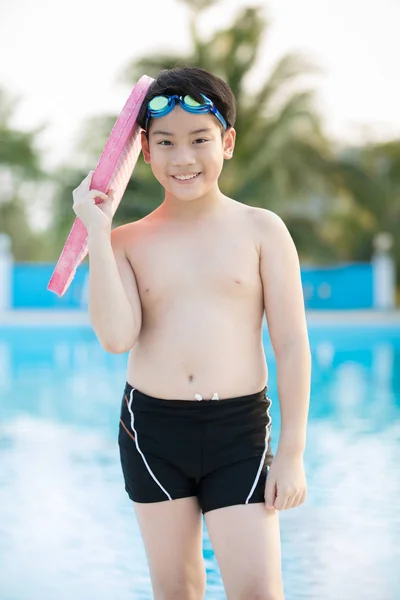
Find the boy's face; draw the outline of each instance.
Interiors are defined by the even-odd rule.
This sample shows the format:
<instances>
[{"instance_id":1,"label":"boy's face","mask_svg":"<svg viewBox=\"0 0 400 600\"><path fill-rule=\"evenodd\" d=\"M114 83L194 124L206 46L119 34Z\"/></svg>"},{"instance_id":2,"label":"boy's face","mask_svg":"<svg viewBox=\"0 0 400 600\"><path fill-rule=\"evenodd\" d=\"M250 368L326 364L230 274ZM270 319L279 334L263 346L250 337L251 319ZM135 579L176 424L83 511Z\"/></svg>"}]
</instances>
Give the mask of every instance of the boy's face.
<instances>
[{"instance_id":1,"label":"boy's face","mask_svg":"<svg viewBox=\"0 0 400 600\"><path fill-rule=\"evenodd\" d=\"M145 162L151 164L153 174L168 193L180 200L185 201L193 200L203 196L214 189L223 166L224 159L230 159L233 153L235 138L235 131L232 127L226 131L222 137L222 130L216 117L211 114L204 114L200 115L187 112L181 106L176 106L171 112L163 117L151 120L149 128L149 140L142 132L142 148ZM182 177L191 177L184 181Z\"/></svg>"}]
</instances>

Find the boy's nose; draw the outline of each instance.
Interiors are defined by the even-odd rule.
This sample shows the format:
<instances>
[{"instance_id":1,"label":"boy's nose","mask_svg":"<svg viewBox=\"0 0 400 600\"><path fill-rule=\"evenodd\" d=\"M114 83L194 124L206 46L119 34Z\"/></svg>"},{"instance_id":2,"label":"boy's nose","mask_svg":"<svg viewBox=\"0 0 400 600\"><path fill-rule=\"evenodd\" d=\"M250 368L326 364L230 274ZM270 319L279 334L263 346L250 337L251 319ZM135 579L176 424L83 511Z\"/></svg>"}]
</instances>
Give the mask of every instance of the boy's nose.
<instances>
[{"instance_id":1,"label":"boy's nose","mask_svg":"<svg viewBox=\"0 0 400 600\"><path fill-rule=\"evenodd\" d=\"M191 165L195 164L196 160L192 153L188 151L181 150L175 154L174 155L171 164L176 167Z\"/></svg>"}]
</instances>

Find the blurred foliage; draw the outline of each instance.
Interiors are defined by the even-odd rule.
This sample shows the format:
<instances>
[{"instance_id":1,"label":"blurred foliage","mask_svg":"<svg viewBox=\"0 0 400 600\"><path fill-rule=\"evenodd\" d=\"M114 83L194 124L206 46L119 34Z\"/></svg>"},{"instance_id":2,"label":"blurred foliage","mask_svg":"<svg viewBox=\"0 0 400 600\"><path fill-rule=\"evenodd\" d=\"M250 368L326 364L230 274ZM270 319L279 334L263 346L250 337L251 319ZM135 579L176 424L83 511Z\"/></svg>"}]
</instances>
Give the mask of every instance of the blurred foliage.
<instances>
[{"instance_id":1,"label":"blurred foliage","mask_svg":"<svg viewBox=\"0 0 400 600\"><path fill-rule=\"evenodd\" d=\"M393 140L383 143L371 144L365 147L348 150L354 159L368 174L368 178L357 182L359 193L354 194L350 214L342 218L342 230L343 242L347 243L349 256L362 259L367 254L371 252L373 239L376 234L383 231L392 235L394 245L392 251L396 260L398 275L400 281L400 239L398 234L400 221L400 140ZM352 223L352 232L349 226L350 219ZM366 250L362 254L362 244Z\"/></svg>"},{"instance_id":2,"label":"blurred foliage","mask_svg":"<svg viewBox=\"0 0 400 600\"><path fill-rule=\"evenodd\" d=\"M30 183L35 185L48 181L51 177L41 168L39 152L35 145L38 137L46 127L43 125L31 131L21 131L12 127L12 122L19 100L11 95L5 90L0 87L0 229L0 233L6 233L11 237L13 255L17 261L38 260L44 260L48 257L50 249L48 242L45 237L33 231L29 221L27 202L22 193L23 187Z\"/></svg>"},{"instance_id":3,"label":"blurred foliage","mask_svg":"<svg viewBox=\"0 0 400 600\"><path fill-rule=\"evenodd\" d=\"M392 233L395 239L394 253L400 270L400 243L395 235L400 215L400 140L363 147L338 149L323 130L323 123L316 106L315 92L304 83L320 73L319 67L299 52L283 55L258 82L256 89L248 83L258 63L260 52L267 40L270 25L263 6L248 6L239 10L228 26L205 37L200 31L200 23L203 12L216 6L219 0L180 0L187 10L192 46L187 56L166 52L161 52L132 61L122 71L119 79L129 91L143 73L155 77L161 69L187 65L203 67L226 80L234 92L237 102L237 141L233 160L226 162L220 181L222 191L241 202L270 209L279 214L288 226L303 261L318 263L341 261L366 261L371 259L374 235L382 230ZM88 119L77 145L76 156L81 156L80 168L65 165L49 176L54 184L52 229L41 236L47 240L40 252L26 245L25 240L33 236L25 217L23 204L16 193L6 201L0 196L0 230L8 230L13 237L15 255L21 259L37 259L45 247L49 261L58 257L74 218L72 207L72 191L95 165L118 115L102 115ZM43 178L34 144L39 131L24 133L13 130L9 125L13 104L0 94L0 169L4 167L24 179ZM141 218L161 203L164 192L143 160L139 160L114 219L114 226ZM13 229L13 220L20 224Z\"/></svg>"}]
</instances>

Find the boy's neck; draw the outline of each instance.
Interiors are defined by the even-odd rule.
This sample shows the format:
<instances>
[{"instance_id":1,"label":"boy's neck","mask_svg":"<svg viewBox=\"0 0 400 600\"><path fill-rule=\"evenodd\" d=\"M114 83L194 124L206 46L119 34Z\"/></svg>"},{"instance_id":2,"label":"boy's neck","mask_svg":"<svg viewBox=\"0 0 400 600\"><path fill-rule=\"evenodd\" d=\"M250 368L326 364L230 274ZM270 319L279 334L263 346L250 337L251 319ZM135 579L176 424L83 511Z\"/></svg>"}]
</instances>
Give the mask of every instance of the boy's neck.
<instances>
[{"instance_id":1,"label":"boy's neck","mask_svg":"<svg viewBox=\"0 0 400 600\"><path fill-rule=\"evenodd\" d=\"M176 197L166 193L164 200L157 212L164 218L174 220L197 220L198 218L210 216L216 212L225 202L226 198L217 187L209 192L205 195L193 200L186 201L177 199Z\"/></svg>"}]
</instances>

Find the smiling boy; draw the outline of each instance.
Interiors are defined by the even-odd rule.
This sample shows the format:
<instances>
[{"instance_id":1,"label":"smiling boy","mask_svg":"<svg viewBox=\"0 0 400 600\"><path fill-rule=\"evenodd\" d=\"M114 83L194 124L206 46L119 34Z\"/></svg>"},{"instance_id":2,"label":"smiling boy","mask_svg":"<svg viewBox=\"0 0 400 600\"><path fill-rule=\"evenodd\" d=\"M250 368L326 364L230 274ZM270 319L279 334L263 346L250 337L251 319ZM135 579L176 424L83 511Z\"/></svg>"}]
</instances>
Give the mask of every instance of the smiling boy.
<instances>
[{"instance_id":1,"label":"smiling boy","mask_svg":"<svg viewBox=\"0 0 400 600\"><path fill-rule=\"evenodd\" d=\"M111 230L110 197L88 190L88 180L76 192L74 208L88 229L90 262L89 309L92 325L105 350L115 353L129 352L126 382L122 402L119 436L120 455L126 490L134 506L147 556L155 599L198 600L204 597L206 580L202 549L202 513L219 566L228 600L283 600L279 511L299 506L306 498L306 480L303 461L309 401L311 364L298 257L291 236L281 219L270 211L242 204L222 194L217 183L225 160L232 159L235 143L235 99L226 82L199 68L179 68L161 72L149 89L137 121L142 128L142 154L165 191L164 202L144 219ZM265 313L276 359L281 419L279 443L275 457L270 446L271 422L266 384L268 375L262 340L262 326ZM95 206L94 197L103 196L104 204Z\"/></svg>"}]
</instances>

